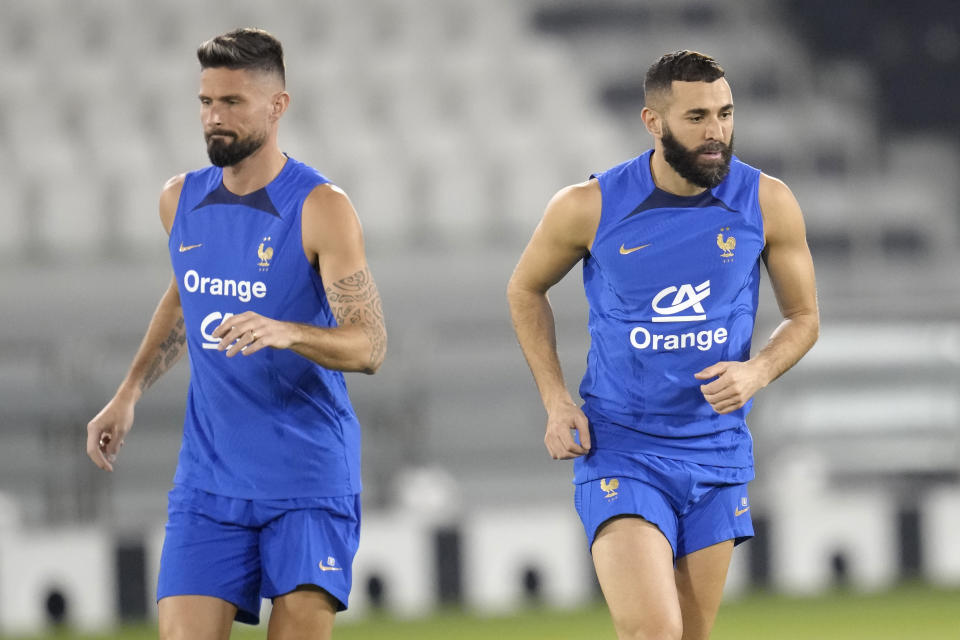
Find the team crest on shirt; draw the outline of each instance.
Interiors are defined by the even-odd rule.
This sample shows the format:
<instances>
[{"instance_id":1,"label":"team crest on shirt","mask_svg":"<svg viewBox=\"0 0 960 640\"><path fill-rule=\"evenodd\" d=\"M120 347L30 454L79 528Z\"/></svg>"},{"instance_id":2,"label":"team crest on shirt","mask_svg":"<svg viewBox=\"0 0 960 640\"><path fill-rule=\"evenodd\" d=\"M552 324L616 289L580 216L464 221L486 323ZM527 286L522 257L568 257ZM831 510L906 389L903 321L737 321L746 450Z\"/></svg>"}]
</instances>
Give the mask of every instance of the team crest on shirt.
<instances>
[{"instance_id":1,"label":"team crest on shirt","mask_svg":"<svg viewBox=\"0 0 960 640\"><path fill-rule=\"evenodd\" d=\"M605 498L609 500L615 499L618 494L616 490L619 488L619 480L616 478L609 479L603 478L600 483L601 490L605 492Z\"/></svg>"},{"instance_id":2,"label":"team crest on shirt","mask_svg":"<svg viewBox=\"0 0 960 640\"><path fill-rule=\"evenodd\" d=\"M271 236L265 236L259 245L257 251L257 255L259 259L258 266L262 272L269 269L274 253L274 249L269 244L271 240Z\"/></svg>"},{"instance_id":3,"label":"team crest on shirt","mask_svg":"<svg viewBox=\"0 0 960 640\"><path fill-rule=\"evenodd\" d=\"M734 257L734 251L736 244L736 240L734 236L730 235L726 238L724 238L724 232L729 232L730 228L728 227L723 227L717 235L716 243L721 251L721 257L724 263L731 262Z\"/></svg>"}]
</instances>

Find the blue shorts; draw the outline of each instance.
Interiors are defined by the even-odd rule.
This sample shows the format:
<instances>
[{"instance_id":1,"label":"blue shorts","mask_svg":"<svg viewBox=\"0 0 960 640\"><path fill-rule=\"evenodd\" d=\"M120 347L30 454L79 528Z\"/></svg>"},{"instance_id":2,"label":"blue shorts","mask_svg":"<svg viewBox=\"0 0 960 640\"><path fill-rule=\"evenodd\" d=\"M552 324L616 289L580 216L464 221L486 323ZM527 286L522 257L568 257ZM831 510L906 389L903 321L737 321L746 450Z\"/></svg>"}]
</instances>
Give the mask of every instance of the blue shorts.
<instances>
[{"instance_id":1,"label":"blue shorts","mask_svg":"<svg viewBox=\"0 0 960 640\"><path fill-rule=\"evenodd\" d=\"M575 485L575 505L585 529L590 548L601 525L614 517L628 515L638 516L657 526L671 544L675 559L720 542L733 539L737 545L754 535L745 478L752 479L752 469L709 466L643 454L596 450L591 455L600 457L600 468L618 469L616 474Z\"/></svg>"},{"instance_id":2,"label":"blue shorts","mask_svg":"<svg viewBox=\"0 0 960 640\"><path fill-rule=\"evenodd\" d=\"M274 598L290 592L303 585L315 585L326 591L339 601L339 610L346 610L352 577L352 562L358 546L360 522L360 495L328 498L304 498L268 500L248 500L224 497L177 484L169 493L168 519L159 572L157 599L180 595L203 595L216 597L237 605L236 621L258 624L261 598Z\"/></svg>"}]
</instances>

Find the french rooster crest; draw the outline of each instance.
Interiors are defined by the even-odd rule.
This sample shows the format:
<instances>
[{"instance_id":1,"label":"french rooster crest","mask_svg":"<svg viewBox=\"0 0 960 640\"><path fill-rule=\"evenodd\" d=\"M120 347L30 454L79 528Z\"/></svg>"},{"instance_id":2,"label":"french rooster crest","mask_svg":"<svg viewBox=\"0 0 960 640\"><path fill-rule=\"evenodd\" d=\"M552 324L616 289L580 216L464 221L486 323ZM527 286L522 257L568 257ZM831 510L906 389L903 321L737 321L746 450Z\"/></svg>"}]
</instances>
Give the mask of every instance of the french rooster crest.
<instances>
[{"instance_id":1,"label":"french rooster crest","mask_svg":"<svg viewBox=\"0 0 960 640\"><path fill-rule=\"evenodd\" d=\"M270 267L270 261L274 254L274 249L271 247L265 247L265 243L270 240L270 237L265 237L263 242L261 242L257 250L257 254L260 259L258 266L265 268Z\"/></svg>"},{"instance_id":2,"label":"french rooster crest","mask_svg":"<svg viewBox=\"0 0 960 640\"><path fill-rule=\"evenodd\" d=\"M609 499L614 497L618 494L616 490L619 486L619 480L616 478L609 479L603 478L600 483L600 489L606 492L604 497Z\"/></svg>"},{"instance_id":3,"label":"french rooster crest","mask_svg":"<svg viewBox=\"0 0 960 640\"><path fill-rule=\"evenodd\" d=\"M724 239L722 231L717 234L717 245L722 251L721 257L726 258L731 258L734 256L733 252L736 245L736 239L732 235L725 239Z\"/></svg>"}]
</instances>

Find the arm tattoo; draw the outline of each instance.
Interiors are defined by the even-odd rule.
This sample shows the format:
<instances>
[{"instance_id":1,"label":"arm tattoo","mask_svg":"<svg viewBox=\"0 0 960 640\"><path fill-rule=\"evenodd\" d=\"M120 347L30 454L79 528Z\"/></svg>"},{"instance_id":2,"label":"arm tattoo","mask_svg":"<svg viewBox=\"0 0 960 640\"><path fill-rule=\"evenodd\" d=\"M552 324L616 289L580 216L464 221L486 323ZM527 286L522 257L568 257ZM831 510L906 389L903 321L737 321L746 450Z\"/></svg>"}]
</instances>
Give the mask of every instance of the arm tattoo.
<instances>
[{"instance_id":1,"label":"arm tattoo","mask_svg":"<svg viewBox=\"0 0 960 640\"><path fill-rule=\"evenodd\" d=\"M367 267L326 287L327 298L339 326L352 325L360 325L371 345L370 361L370 370L375 369L384 358L387 341L381 300L376 286Z\"/></svg>"},{"instance_id":2,"label":"arm tattoo","mask_svg":"<svg viewBox=\"0 0 960 640\"><path fill-rule=\"evenodd\" d=\"M182 314L167 337L159 346L159 352L150 364L146 374L140 384L141 391L145 391L163 375L175 363L182 353L186 340L186 333Z\"/></svg>"}]
</instances>

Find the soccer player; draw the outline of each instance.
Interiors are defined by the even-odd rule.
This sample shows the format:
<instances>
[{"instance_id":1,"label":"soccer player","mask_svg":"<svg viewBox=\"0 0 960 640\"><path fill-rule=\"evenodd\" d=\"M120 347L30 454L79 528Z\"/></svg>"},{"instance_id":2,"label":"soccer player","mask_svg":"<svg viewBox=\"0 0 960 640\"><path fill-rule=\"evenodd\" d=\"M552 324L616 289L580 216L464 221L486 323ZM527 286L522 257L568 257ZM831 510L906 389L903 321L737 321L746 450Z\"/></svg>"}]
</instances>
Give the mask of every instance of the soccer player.
<instances>
[{"instance_id":1,"label":"soccer player","mask_svg":"<svg viewBox=\"0 0 960 640\"><path fill-rule=\"evenodd\" d=\"M330 638L336 611L346 609L360 524L360 428L341 371L375 372L383 361L387 342L379 295L367 264L360 223L345 193L312 168L284 154L278 143L278 125L289 104L281 43L264 30L240 29L211 39L199 46L201 120L211 166L171 178L160 195L159 214L168 235L174 277L161 299L129 371L112 400L88 424L87 452L97 466L110 472L134 420L134 405L145 391L188 350L191 370L182 446L169 505L158 587L160 638L227 639L234 619L256 624L263 597L274 599L268 634L270 639Z\"/></svg>"},{"instance_id":2,"label":"soccer player","mask_svg":"<svg viewBox=\"0 0 960 640\"><path fill-rule=\"evenodd\" d=\"M554 195L511 277L507 293L515 330L547 411L545 445L553 459L574 459L575 504L585 528L599 581L620 638L708 638L716 616L733 547L753 535L746 484L753 478L752 441L745 420L753 395L794 365L815 342L820 327L814 273L799 205L785 184L733 158L734 104L723 69L712 58L690 50L661 56L647 71L642 121L654 140L653 149L579 184L566 187ZM582 260L591 345L581 386L582 409L575 404L566 388L557 354L554 321L546 291ZM751 358L751 342L758 297L761 260L765 264L783 320L762 349Z\"/></svg>"}]
</instances>

